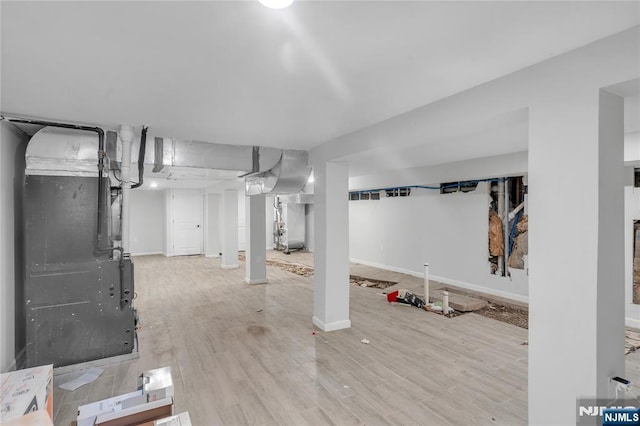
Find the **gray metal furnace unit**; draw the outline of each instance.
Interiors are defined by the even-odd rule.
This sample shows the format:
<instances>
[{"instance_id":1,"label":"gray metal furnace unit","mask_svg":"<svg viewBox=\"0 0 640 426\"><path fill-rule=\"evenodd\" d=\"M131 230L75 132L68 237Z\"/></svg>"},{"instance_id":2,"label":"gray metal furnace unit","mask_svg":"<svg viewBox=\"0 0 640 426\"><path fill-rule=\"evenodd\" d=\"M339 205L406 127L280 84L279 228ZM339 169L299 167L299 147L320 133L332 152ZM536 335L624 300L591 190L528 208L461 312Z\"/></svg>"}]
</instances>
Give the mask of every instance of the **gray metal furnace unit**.
<instances>
[{"instance_id":1,"label":"gray metal furnace unit","mask_svg":"<svg viewBox=\"0 0 640 426\"><path fill-rule=\"evenodd\" d=\"M26 332L26 368L50 363L57 367L130 353L134 350L136 314L132 304L134 292L133 263L112 247L115 233L111 225L112 207L119 197L117 190L112 192L109 176L98 177L97 167L98 136L90 133L46 128L33 136L27 148L27 166L24 195L25 231L25 274L24 293ZM74 147L86 145L87 137L93 142L93 170L83 170L82 161ZM69 164L46 160L46 149L70 150ZM59 144L55 139L63 139L66 143Z\"/></svg>"}]
</instances>

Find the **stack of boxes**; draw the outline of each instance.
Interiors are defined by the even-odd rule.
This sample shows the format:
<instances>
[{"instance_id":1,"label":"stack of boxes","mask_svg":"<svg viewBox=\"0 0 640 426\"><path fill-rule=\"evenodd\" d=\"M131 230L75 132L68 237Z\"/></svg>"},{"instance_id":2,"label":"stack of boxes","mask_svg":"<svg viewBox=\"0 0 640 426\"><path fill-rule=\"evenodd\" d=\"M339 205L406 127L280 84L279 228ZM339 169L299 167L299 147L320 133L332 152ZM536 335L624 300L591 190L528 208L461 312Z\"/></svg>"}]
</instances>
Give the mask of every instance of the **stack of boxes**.
<instances>
[{"instance_id":1,"label":"stack of boxes","mask_svg":"<svg viewBox=\"0 0 640 426\"><path fill-rule=\"evenodd\" d=\"M187 412L173 416L174 390L170 366L143 372L138 378L138 387L136 391L78 407L77 426L129 426L133 425L148 426L192 426ZM53 364L1 374L0 415L0 423L4 426L53 426Z\"/></svg>"},{"instance_id":2,"label":"stack of boxes","mask_svg":"<svg viewBox=\"0 0 640 426\"><path fill-rule=\"evenodd\" d=\"M95 426L153 425L153 422L173 415L173 385L170 366L144 372L138 378L138 389L134 392L129 393L82 406L78 408L77 426Z\"/></svg>"},{"instance_id":3,"label":"stack of boxes","mask_svg":"<svg viewBox=\"0 0 640 426\"><path fill-rule=\"evenodd\" d=\"M27 425L31 424L44 425L52 425L53 411L53 364L0 374L1 383L0 398L0 424L5 425Z\"/></svg>"}]
</instances>

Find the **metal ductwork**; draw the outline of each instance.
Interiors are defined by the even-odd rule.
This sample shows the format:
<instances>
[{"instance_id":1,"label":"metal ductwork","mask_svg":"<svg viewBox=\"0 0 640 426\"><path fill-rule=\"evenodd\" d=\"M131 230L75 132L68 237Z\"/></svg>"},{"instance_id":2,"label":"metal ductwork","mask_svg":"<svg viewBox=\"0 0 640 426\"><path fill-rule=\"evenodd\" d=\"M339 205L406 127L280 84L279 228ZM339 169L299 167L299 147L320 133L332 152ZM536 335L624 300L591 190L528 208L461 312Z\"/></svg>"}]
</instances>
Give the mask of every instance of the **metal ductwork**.
<instances>
[{"instance_id":1,"label":"metal ductwork","mask_svg":"<svg viewBox=\"0 0 640 426\"><path fill-rule=\"evenodd\" d=\"M310 172L308 164L308 152L299 150L284 150L275 148L254 146L243 146L166 138L148 136L152 143L147 144L144 154L144 164L148 166L147 170L152 170L150 177L175 180L186 179L200 179L207 180L213 170L237 171L239 176L244 176L248 195L273 193L282 194L294 194L300 192L307 182ZM97 136L89 133L66 128L45 127L33 136L27 148L27 175L87 176L97 176L96 161L96 148ZM109 170L121 169L122 150L119 136L114 132L107 132L106 156L109 160ZM138 163L139 139L135 137L131 147L130 163Z\"/></svg>"},{"instance_id":2,"label":"metal ductwork","mask_svg":"<svg viewBox=\"0 0 640 426\"><path fill-rule=\"evenodd\" d=\"M245 192L247 196L272 193L274 194L293 194L298 193L304 188L308 181L311 170L308 165L308 152L296 150L283 150L279 161L270 169L266 171L252 174L245 177Z\"/></svg>"}]
</instances>

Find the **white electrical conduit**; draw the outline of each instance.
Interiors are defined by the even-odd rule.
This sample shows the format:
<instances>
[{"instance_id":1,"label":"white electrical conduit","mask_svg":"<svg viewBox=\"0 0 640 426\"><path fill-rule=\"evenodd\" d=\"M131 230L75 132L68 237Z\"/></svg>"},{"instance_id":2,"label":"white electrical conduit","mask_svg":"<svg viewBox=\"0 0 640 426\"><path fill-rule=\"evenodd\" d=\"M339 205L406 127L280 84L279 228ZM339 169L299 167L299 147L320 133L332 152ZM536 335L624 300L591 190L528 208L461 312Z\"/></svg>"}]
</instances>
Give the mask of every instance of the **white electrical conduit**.
<instances>
[{"instance_id":1,"label":"white electrical conduit","mask_svg":"<svg viewBox=\"0 0 640 426\"><path fill-rule=\"evenodd\" d=\"M120 137L122 145L121 177L122 185L122 215L121 219L122 229L122 241L123 255L128 255L130 252L130 191L131 187L130 176L131 154L131 148L134 136L133 131L133 127L128 125L121 125L120 130Z\"/></svg>"}]
</instances>

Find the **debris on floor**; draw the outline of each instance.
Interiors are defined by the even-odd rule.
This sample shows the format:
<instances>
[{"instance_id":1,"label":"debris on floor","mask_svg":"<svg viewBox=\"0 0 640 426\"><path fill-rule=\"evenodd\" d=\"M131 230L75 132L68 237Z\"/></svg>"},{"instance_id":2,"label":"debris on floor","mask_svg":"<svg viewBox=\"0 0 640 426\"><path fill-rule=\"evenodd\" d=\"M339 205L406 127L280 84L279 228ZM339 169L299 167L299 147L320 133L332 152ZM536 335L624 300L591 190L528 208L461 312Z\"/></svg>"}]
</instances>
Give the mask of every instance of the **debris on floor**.
<instances>
[{"instance_id":1,"label":"debris on floor","mask_svg":"<svg viewBox=\"0 0 640 426\"><path fill-rule=\"evenodd\" d=\"M476 314L510 324L523 328L528 329L528 311L525 307L520 308L503 306L495 303L489 303L485 308L475 311Z\"/></svg>"},{"instance_id":2,"label":"debris on floor","mask_svg":"<svg viewBox=\"0 0 640 426\"><path fill-rule=\"evenodd\" d=\"M436 303L431 303L424 305L423 309L430 312L433 312L444 315L448 317L455 317L464 314L464 312L458 312L450 306L447 307L447 311L445 312L441 302L434 302Z\"/></svg>"},{"instance_id":3,"label":"debris on floor","mask_svg":"<svg viewBox=\"0 0 640 426\"><path fill-rule=\"evenodd\" d=\"M363 339L362 338L361 343L365 344L369 344L371 342L367 339Z\"/></svg>"},{"instance_id":4,"label":"debris on floor","mask_svg":"<svg viewBox=\"0 0 640 426\"><path fill-rule=\"evenodd\" d=\"M398 282L389 281L370 278L368 277L364 277L356 275L350 275L350 282L356 286L383 289L394 285L398 283Z\"/></svg>"},{"instance_id":5,"label":"debris on floor","mask_svg":"<svg viewBox=\"0 0 640 426\"><path fill-rule=\"evenodd\" d=\"M404 289L400 289L387 294L387 298L388 302L393 303L406 304L415 306L421 309L424 305L424 301L412 293Z\"/></svg>"},{"instance_id":6,"label":"debris on floor","mask_svg":"<svg viewBox=\"0 0 640 426\"><path fill-rule=\"evenodd\" d=\"M312 277L314 273L314 268L310 266L302 264L290 262L278 259L267 259L266 264L270 266L274 266L303 277ZM362 287L384 289L399 283L396 281L381 280L368 277L364 277L356 275L350 275L350 283ZM244 252L239 252L238 257L238 261L246 261L246 256Z\"/></svg>"},{"instance_id":7,"label":"debris on floor","mask_svg":"<svg viewBox=\"0 0 640 426\"><path fill-rule=\"evenodd\" d=\"M104 371L104 369L95 367L91 368L85 372L79 377L68 382L62 384L58 386L59 388L70 391L74 391L80 387L87 384L91 383L97 379Z\"/></svg>"},{"instance_id":8,"label":"debris on floor","mask_svg":"<svg viewBox=\"0 0 640 426\"><path fill-rule=\"evenodd\" d=\"M625 355L630 353L635 352L640 349L640 332L630 331L632 330L625 330Z\"/></svg>"},{"instance_id":9,"label":"debris on floor","mask_svg":"<svg viewBox=\"0 0 640 426\"><path fill-rule=\"evenodd\" d=\"M267 259L266 264L270 266L274 266L287 271L303 277L309 277L313 276L314 268L307 265L300 264L289 262L282 260L271 259ZM246 261L246 256L244 252L240 252L238 255L238 261Z\"/></svg>"},{"instance_id":10,"label":"debris on floor","mask_svg":"<svg viewBox=\"0 0 640 426\"><path fill-rule=\"evenodd\" d=\"M429 299L432 302L442 301L444 297L444 291L448 292L449 306L457 311L464 312L474 312L487 306L487 301L477 297L473 297L471 294L463 292L453 288L443 287L431 291Z\"/></svg>"}]
</instances>

